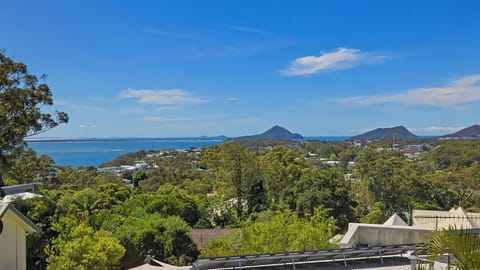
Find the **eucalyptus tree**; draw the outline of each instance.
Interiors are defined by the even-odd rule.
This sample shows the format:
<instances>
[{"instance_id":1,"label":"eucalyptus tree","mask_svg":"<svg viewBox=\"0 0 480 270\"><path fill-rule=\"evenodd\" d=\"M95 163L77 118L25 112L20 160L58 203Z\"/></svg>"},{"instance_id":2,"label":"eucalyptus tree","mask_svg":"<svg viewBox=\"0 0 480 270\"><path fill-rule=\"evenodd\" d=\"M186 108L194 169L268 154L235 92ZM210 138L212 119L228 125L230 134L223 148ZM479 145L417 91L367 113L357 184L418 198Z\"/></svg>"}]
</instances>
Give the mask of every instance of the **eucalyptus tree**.
<instances>
[{"instance_id":1,"label":"eucalyptus tree","mask_svg":"<svg viewBox=\"0 0 480 270\"><path fill-rule=\"evenodd\" d=\"M215 171L215 182L216 190L226 195L226 204L234 204L238 217L243 218L248 217L250 211L257 209L258 204L264 201L261 197L264 192L263 187L263 178L257 160L256 152L246 147L243 143L237 142L230 142L214 148L210 151L204 151L201 163ZM252 197L252 193L258 195Z\"/></svg>"},{"instance_id":2,"label":"eucalyptus tree","mask_svg":"<svg viewBox=\"0 0 480 270\"><path fill-rule=\"evenodd\" d=\"M38 77L29 73L26 65L21 62L16 62L0 51L0 155L0 186L4 185L2 176L11 157L20 148L26 147L25 138L42 133L68 121L68 114L59 111L51 112L46 111L44 107L53 105L52 93L48 85L44 83L40 83ZM41 75L40 79L45 80L47 75Z\"/></svg>"},{"instance_id":3,"label":"eucalyptus tree","mask_svg":"<svg viewBox=\"0 0 480 270\"><path fill-rule=\"evenodd\" d=\"M265 155L261 157L259 162L262 174L264 178L266 188L272 201L278 203L285 200L288 195L288 189L297 181L302 177L302 170L306 169L307 166L302 158L298 158L290 148L281 145L275 147Z\"/></svg>"}]
</instances>

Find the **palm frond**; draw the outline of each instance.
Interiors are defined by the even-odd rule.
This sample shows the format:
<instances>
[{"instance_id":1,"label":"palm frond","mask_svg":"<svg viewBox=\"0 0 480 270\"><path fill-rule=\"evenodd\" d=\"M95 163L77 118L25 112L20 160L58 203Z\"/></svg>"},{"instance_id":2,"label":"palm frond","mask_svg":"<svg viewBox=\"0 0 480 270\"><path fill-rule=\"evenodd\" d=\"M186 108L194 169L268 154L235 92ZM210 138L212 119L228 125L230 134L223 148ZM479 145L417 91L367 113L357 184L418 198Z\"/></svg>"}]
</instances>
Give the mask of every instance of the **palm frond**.
<instances>
[{"instance_id":1,"label":"palm frond","mask_svg":"<svg viewBox=\"0 0 480 270\"><path fill-rule=\"evenodd\" d=\"M466 229L453 227L450 227L434 233L433 237L427 246L427 251L431 265L438 255L447 254L453 257L454 259L453 265L460 269L480 269L480 235L474 232L470 229Z\"/></svg>"}]
</instances>

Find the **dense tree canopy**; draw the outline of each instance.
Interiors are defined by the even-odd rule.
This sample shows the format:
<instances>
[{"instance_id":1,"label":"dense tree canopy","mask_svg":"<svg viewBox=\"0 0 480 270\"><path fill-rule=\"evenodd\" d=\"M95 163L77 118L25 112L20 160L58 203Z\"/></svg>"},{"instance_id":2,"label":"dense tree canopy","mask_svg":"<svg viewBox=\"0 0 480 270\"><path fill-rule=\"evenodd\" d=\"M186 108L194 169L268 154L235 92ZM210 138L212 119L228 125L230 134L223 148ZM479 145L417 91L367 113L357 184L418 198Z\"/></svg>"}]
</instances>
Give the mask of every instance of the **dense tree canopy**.
<instances>
[{"instance_id":1,"label":"dense tree canopy","mask_svg":"<svg viewBox=\"0 0 480 270\"><path fill-rule=\"evenodd\" d=\"M48 259L48 269L63 270L112 270L119 269L120 264L120 260L125 252L124 248L116 238L110 232L103 230L95 231L90 227L84 223L80 223L78 226L74 227L72 231L66 236L58 239L54 249L51 255Z\"/></svg>"},{"instance_id":2,"label":"dense tree canopy","mask_svg":"<svg viewBox=\"0 0 480 270\"><path fill-rule=\"evenodd\" d=\"M102 253L90 254L83 247L89 243L94 247L100 237L114 246L118 243L124 250L123 256L109 269L123 269L142 264L147 255L174 264L190 264L202 251L202 256L221 256L336 247L328 241L336 234L345 232L349 222L383 223L393 212L406 217L411 209L431 209L448 210L454 206L461 206L470 211L480 210L480 167L476 152L480 150L480 140L465 141L429 141L431 152L424 151L417 159L410 159L398 149L389 149L386 142L374 143L367 147L359 148L344 142L297 142L274 146L269 146L231 142L194 151L150 150L126 154L119 157L109 165L130 164L141 159L151 165L148 170L121 174L100 173L93 167L56 167L47 156L37 157L35 151L26 149L17 150L10 171L4 175L9 184L22 183L35 176L42 183L36 191L45 196L32 200L15 202L18 208L35 222L43 231L29 236L28 259L28 269L54 268L63 264L82 269L102 260ZM223 239L212 242L200 252L188 234L191 228L223 228L232 228L232 234ZM122 176L137 180L133 186L125 186L121 180ZM80 263L73 249L88 257ZM431 156L444 153L442 158ZM108 254L108 247L99 246L105 250ZM88 237L81 232L90 232Z\"/></svg>"},{"instance_id":3,"label":"dense tree canopy","mask_svg":"<svg viewBox=\"0 0 480 270\"><path fill-rule=\"evenodd\" d=\"M335 230L335 220L324 216L325 212L319 209L315 214L307 218L300 218L294 213L288 210L274 212L272 211L267 211L260 214L255 222L248 222L240 229L236 230L231 234L225 238L210 242L202 252L202 257L225 256L230 256L242 254L254 254L293 251L298 251L322 249L336 247L328 241L332 237Z\"/></svg>"}]
</instances>

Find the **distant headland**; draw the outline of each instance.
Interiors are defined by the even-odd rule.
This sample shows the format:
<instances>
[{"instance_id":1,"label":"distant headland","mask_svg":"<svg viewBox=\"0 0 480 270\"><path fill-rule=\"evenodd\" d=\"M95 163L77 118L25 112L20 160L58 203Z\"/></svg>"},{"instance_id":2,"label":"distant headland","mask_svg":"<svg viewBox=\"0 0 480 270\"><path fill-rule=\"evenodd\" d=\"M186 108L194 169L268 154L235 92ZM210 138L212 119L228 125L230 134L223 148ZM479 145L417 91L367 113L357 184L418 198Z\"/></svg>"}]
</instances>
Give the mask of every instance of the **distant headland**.
<instances>
[{"instance_id":1,"label":"distant headland","mask_svg":"<svg viewBox=\"0 0 480 270\"><path fill-rule=\"evenodd\" d=\"M403 126L395 126L397 127L385 128L378 128L359 135L354 136L348 139L354 141L368 141L385 140L389 139L406 140L413 140L418 138L418 136L412 133L406 128Z\"/></svg>"},{"instance_id":2,"label":"distant headland","mask_svg":"<svg viewBox=\"0 0 480 270\"><path fill-rule=\"evenodd\" d=\"M26 142L95 142L123 141L160 140L171 141L185 140L198 141L205 140L210 141L214 140L218 141L231 140L244 141L267 140L321 140L328 137L337 138L336 140L359 141L364 141L399 140L414 140L422 138L449 139L476 139L480 138L480 125L473 125L450 134L437 136L418 136L410 131L404 126L400 126L381 128L377 128L361 134L349 137L347 136L321 136L305 137L298 133L293 133L284 127L276 125L260 134L250 135L235 137L231 137L223 135L217 136L207 136L171 137L98 137L83 137L71 138L48 137L26 138Z\"/></svg>"},{"instance_id":3,"label":"distant headland","mask_svg":"<svg viewBox=\"0 0 480 270\"><path fill-rule=\"evenodd\" d=\"M304 138L303 136L297 133L292 133L288 130L286 128L276 125L274 126L268 130L260 134L254 135L244 136L233 138L235 140L266 140L264 139L273 140L303 140Z\"/></svg>"},{"instance_id":4,"label":"distant headland","mask_svg":"<svg viewBox=\"0 0 480 270\"><path fill-rule=\"evenodd\" d=\"M405 140L403 141L419 139L419 137L411 132L404 126L395 126L397 127L383 128L378 128L364 133L359 135L353 136L348 139L350 141L376 141L393 139L394 140ZM480 138L480 125L473 125L463 129L451 134L433 137L439 139L476 139Z\"/></svg>"}]
</instances>

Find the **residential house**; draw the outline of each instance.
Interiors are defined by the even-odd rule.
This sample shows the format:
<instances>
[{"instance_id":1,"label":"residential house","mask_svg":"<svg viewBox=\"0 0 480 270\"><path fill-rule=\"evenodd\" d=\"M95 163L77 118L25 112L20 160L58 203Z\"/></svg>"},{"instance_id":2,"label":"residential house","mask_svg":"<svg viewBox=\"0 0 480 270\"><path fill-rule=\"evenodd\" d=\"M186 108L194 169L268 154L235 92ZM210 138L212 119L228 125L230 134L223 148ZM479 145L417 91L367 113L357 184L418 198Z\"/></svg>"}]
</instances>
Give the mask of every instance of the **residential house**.
<instances>
[{"instance_id":1,"label":"residential house","mask_svg":"<svg viewBox=\"0 0 480 270\"><path fill-rule=\"evenodd\" d=\"M30 220L21 213L12 205L8 203L0 202L0 269L11 270L26 270L26 238L27 234L35 232L39 230Z\"/></svg>"}]
</instances>

